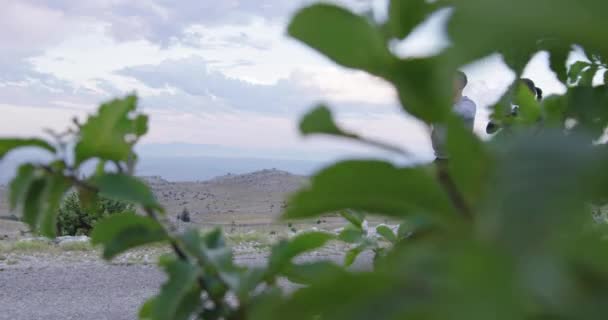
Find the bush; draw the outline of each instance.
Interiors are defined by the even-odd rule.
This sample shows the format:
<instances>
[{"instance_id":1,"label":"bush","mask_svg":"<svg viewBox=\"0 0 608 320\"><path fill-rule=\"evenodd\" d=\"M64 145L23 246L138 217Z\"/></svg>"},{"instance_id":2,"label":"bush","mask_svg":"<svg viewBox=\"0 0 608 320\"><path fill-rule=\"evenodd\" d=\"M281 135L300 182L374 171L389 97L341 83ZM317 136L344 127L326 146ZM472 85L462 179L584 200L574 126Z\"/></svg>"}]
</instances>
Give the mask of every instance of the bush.
<instances>
[{"instance_id":1,"label":"bush","mask_svg":"<svg viewBox=\"0 0 608 320\"><path fill-rule=\"evenodd\" d=\"M58 234L65 236L68 235L89 235L96 223L103 218L118 213L133 211L134 207L128 203L103 197L99 198L94 208L87 210L82 206L79 197L77 193L71 193L64 198L59 209L57 228Z\"/></svg>"}]
</instances>

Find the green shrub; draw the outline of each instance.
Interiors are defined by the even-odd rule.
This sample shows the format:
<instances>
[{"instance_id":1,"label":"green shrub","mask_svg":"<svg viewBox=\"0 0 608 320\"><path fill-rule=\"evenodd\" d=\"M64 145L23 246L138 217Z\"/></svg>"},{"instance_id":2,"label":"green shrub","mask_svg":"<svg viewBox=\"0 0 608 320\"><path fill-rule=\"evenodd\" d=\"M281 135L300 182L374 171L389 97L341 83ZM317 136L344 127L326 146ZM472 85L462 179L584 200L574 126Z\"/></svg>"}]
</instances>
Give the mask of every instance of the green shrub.
<instances>
[{"instance_id":1,"label":"green shrub","mask_svg":"<svg viewBox=\"0 0 608 320\"><path fill-rule=\"evenodd\" d=\"M133 211L133 206L128 203L103 197L100 197L92 209L84 209L77 193L69 193L63 200L59 210L57 222L58 235L89 235L98 220L113 214Z\"/></svg>"}]
</instances>

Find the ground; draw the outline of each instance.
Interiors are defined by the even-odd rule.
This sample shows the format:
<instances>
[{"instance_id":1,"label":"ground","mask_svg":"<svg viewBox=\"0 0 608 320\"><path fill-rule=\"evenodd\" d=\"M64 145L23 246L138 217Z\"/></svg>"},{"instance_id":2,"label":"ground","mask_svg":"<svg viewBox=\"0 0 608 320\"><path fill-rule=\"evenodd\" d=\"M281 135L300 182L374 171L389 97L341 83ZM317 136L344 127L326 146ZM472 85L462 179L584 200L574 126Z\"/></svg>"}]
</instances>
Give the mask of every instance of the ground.
<instances>
[{"instance_id":1,"label":"ground","mask_svg":"<svg viewBox=\"0 0 608 320\"><path fill-rule=\"evenodd\" d=\"M168 250L158 246L135 250L120 257L111 263L101 261L99 250L86 242L55 243L33 239L26 226L15 220L16 212L10 212L6 200L6 187L0 186L0 319L136 319L138 308L147 298L155 294L165 277L155 265L158 256ZM345 221L336 215L306 221L290 222L279 220L280 214L289 195L307 183L306 178L275 170L265 170L243 175L229 175L203 182L170 182L158 177L145 178L159 200L169 213L172 222L180 228L195 228L203 231L218 227L222 229L235 253L236 262L245 265L264 264L271 245L281 239L303 230L317 229L332 232L345 225ZM336 242L321 250L304 256L303 260L330 259L342 264L346 244ZM371 255L367 252L356 263L354 268L365 268L371 266ZM185 207L193 220L189 223L180 222L175 218ZM291 286L284 282L284 287L288 290Z\"/></svg>"},{"instance_id":2,"label":"ground","mask_svg":"<svg viewBox=\"0 0 608 320\"><path fill-rule=\"evenodd\" d=\"M136 319L139 306L148 298L156 294L165 277L151 261L159 248L153 248L137 257L124 257L113 263L107 263L97 259L95 250L40 252L3 253L5 258L0 264L0 319L11 319L30 320L99 319L118 320ZM242 265L258 265L266 263L266 254L263 250L255 252L246 251L237 251L236 262ZM330 248L304 256L303 260L329 259L341 264L343 257L341 250ZM371 255L365 254L358 259L354 268L368 268L371 264ZM284 280L282 284L286 291L293 287ZM6 263L8 258L15 262L11 264Z\"/></svg>"}]
</instances>

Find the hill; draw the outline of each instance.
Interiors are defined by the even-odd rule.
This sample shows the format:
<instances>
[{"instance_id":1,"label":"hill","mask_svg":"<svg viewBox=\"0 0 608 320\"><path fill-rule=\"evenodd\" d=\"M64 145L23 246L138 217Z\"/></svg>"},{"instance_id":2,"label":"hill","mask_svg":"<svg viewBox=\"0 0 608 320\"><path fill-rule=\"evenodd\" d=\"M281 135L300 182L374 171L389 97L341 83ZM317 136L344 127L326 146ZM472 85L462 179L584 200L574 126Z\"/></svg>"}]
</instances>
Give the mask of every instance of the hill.
<instances>
[{"instance_id":1,"label":"hill","mask_svg":"<svg viewBox=\"0 0 608 320\"><path fill-rule=\"evenodd\" d=\"M202 224L209 223L229 223L233 221L240 223L247 221L253 223L272 220L280 213L285 201L288 196L302 186L308 180L304 177L279 170L273 169L244 174L229 174L206 181L180 182L171 182L158 176L141 177L149 185L170 216L174 217L185 209L189 211L193 222ZM11 215L8 209L6 186L0 186L0 217L7 217Z\"/></svg>"},{"instance_id":2,"label":"hill","mask_svg":"<svg viewBox=\"0 0 608 320\"><path fill-rule=\"evenodd\" d=\"M278 216L288 195L294 192L305 184L307 180L305 177L291 174L287 172L273 169L238 175L229 174L206 181L200 182L170 182L158 177L144 177L159 200L167 209L171 216L175 216L185 209L189 211L193 222L202 224L232 221L241 223L245 220L253 223L270 220Z\"/></svg>"}]
</instances>

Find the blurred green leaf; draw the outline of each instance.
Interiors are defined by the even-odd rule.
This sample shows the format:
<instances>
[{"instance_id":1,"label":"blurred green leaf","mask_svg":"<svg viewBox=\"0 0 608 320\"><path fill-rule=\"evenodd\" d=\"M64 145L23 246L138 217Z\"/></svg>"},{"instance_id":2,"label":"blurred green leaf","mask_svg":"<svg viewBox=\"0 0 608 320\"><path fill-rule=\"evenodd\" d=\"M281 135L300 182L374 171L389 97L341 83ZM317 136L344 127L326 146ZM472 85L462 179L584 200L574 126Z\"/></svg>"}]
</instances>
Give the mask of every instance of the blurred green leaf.
<instances>
[{"instance_id":1,"label":"blurred green leaf","mask_svg":"<svg viewBox=\"0 0 608 320\"><path fill-rule=\"evenodd\" d=\"M128 175L120 174L105 174L105 175L94 177L92 181L93 185L98 188L99 192L103 195L114 199L138 204L144 207L149 207L157 209L161 208L154 195L146 184L137 178Z\"/></svg>"},{"instance_id":2,"label":"blurred green leaf","mask_svg":"<svg viewBox=\"0 0 608 320\"><path fill-rule=\"evenodd\" d=\"M23 221L29 225L34 231L38 229L38 222L40 218L41 213L44 207L43 198L43 194L44 190L47 185L47 180L41 177L33 180L29 186L26 193L23 210Z\"/></svg>"},{"instance_id":3,"label":"blurred green leaf","mask_svg":"<svg viewBox=\"0 0 608 320\"><path fill-rule=\"evenodd\" d=\"M435 215L446 215L452 211L449 201L434 178L423 168L397 168L389 163L378 161L357 161L341 162L323 170L314 176L310 187L302 190L293 196L285 213L286 218L301 218L317 216L326 213L348 209L360 210L372 213L402 217L414 213L423 212Z\"/></svg>"},{"instance_id":4,"label":"blurred green leaf","mask_svg":"<svg viewBox=\"0 0 608 320\"><path fill-rule=\"evenodd\" d=\"M228 288L220 283L209 289L212 297L223 297L227 290L231 289L238 293L242 286L240 283L242 277L238 269L234 264L232 250L226 246L224 238L219 227L201 237L198 231L194 230L188 231L179 237L190 255L196 257L201 265L205 265L204 271L209 274L218 276Z\"/></svg>"},{"instance_id":5,"label":"blurred green leaf","mask_svg":"<svg viewBox=\"0 0 608 320\"><path fill-rule=\"evenodd\" d=\"M491 167L491 160L490 155L482 142L470 129L466 128L460 119L453 117L448 124L447 150L450 155L448 166L449 172L455 184L463 195L468 205L476 208L478 203L482 198L487 186L488 177Z\"/></svg>"},{"instance_id":6,"label":"blurred green leaf","mask_svg":"<svg viewBox=\"0 0 608 320\"><path fill-rule=\"evenodd\" d=\"M564 126L566 118L566 114L568 107L568 100L566 96L561 96L553 95L543 100L542 104L542 108L544 111L544 121L543 119L545 125L560 128Z\"/></svg>"},{"instance_id":7,"label":"blurred green leaf","mask_svg":"<svg viewBox=\"0 0 608 320\"><path fill-rule=\"evenodd\" d=\"M519 124L529 125L536 124L541 120L541 111L540 106L536 98L536 94L531 93L529 88L523 83L519 83L516 89L514 102L519 108L518 114L515 118L515 122Z\"/></svg>"},{"instance_id":8,"label":"blurred green leaf","mask_svg":"<svg viewBox=\"0 0 608 320\"><path fill-rule=\"evenodd\" d=\"M548 38L557 40L563 43L577 43L586 48L591 48L600 53L608 53L608 45L600 30L604 30L608 27L608 23L602 14L608 10L608 5L605 1L589 0L584 0L574 3L569 0L537 0L532 2L525 0L504 1L500 0L467 0L465 1L455 1L455 9L449 27L450 36L454 46L451 53L459 64L464 64L489 55L495 52L508 52L514 48L533 48L539 40Z\"/></svg>"},{"instance_id":9,"label":"blurred green leaf","mask_svg":"<svg viewBox=\"0 0 608 320\"><path fill-rule=\"evenodd\" d=\"M137 117L135 121L130 118L131 114L135 111L137 100L136 96L129 96L123 99L117 99L104 104L99 109L98 114L89 116L88 121L80 128L80 136L75 148L76 165L79 165L87 160L94 158L98 158L102 160L117 161L128 161L133 142L127 141L129 135L138 136L139 133L145 132L145 118Z\"/></svg>"},{"instance_id":10,"label":"blurred green leaf","mask_svg":"<svg viewBox=\"0 0 608 320\"><path fill-rule=\"evenodd\" d=\"M359 273L355 274L341 273L324 281L316 282L311 286L301 289L294 293L284 302L275 300L265 315L255 319L279 319L306 320L319 318L341 320L392 319L422 319L422 315L413 310L425 294L424 289L409 288L403 284L402 280L384 273Z\"/></svg>"},{"instance_id":11,"label":"blurred green leaf","mask_svg":"<svg viewBox=\"0 0 608 320\"><path fill-rule=\"evenodd\" d=\"M56 153L56 149L44 140L31 138L33 139L9 138L0 138L0 161L6 154L15 149L25 147L35 147L43 149L48 151L52 153Z\"/></svg>"},{"instance_id":12,"label":"blurred green leaf","mask_svg":"<svg viewBox=\"0 0 608 320\"><path fill-rule=\"evenodd\" d=\"M395 86L403 109L412 115L428 123L443 123L451 105L453 82L456 70L453 65L447 64L444 56L437 57L423 58L416 58L403 60L399 60L388 72L385 78Z\"/></svg>"},{"instance_id":13,"label":"blurred green leaf","mask_svg":"<svg viewBox=\"0 0 608 320\"><path fill-rule=\"evenodd\" d=\"M357 228L350 225L348 225L342 230L338 236L338 239L344 242L349 243L357 243L361 241L365 235L363 230L361 229L357 229Z\"/></svg>"},{"instance_id":14,"label":"blurred green leaf","mask_svg":"<svg viewBox=\"0 0 608 320\"><path fill-rule=\"evenodd\" d=\"M588 136L577 134L564 135L561 131L547 129L539 133L525 131L518 133L513 133L496 146L496 167L490 183L492 187L484 202L483 215L479 216L479 231L496 239L509 248L521 254L525 251L543 248L553 242L569 229L579 227L585 216L576 213L584 212L585 200L591 198L593 182L587 178L590 171L605 160L597 156Z\"/></svg>"},{"instance_id":15,"label":"blurred green leaf","mask_svg":"<svg viewBox=\"0 0 608 320\"><path fill-rule=\"evenodd\" d=\"M590 63L583 61L578 61L576 62L570 66L568 73L568 82L572 84L573 84L577 83L580 78L582 71L586 68L590 67L591 65Z\"/></svg>"},{"instance_id":16,"label":"blurred green leaf","mask_svg":"<svg viewBox=\"0 0 608 320\"><path fill-rule=\"evenodd\" d=\"M325 106L321 105L312 110L303 117L300 123L300 131L303 135L320 134L325 134L357 139L357 135L345 131L339 128L335 123L329 109Z\"/></svg>"},{"instance_id":17,"label":"blurred green leaf","mask_svg":"<svg viewBox=\"0 0 608 320\"><path fill-rule=\"evenodd\" d=\"M317 262L311 262L300 264L294 264L287 268L284 274L288 279L290 281L297 284L309 285L315 283L324 281L347 272L339 266L330 261L319 261Z\"/></svg>"},{"instance_id":18,"label":"blurred green leaf","mask_svg":"<svg viewBox=\"0 0 608 320\"><path fill-rule=\"evenodd\" d=\"M168 239L166 232L158 222L146 217L131 213L122 213L113 215L98 222L92 232L91 237L92 243L96 245L99 244L104 246L103 255L104 259L111 259L124 252L136 247L153 243L165 241Z\"/></svg>"},{"instance_id":19,"label":"blurred green leaf","mask_svg":"<svg viewBox=\"0 0 608 320\"><path fill-rule=\"evenodd\" d=\"M18 205L25 197L28 189L31 183L34 179L36 175L35 167L31 164L22 164L19 168L16 175L10 183L9 187L10 191L9 201L10 209L15 210Z\"/></svg>"},{"instance_id":20,"label":"blurred green leaf","mask_svg":"<svg viewBox=\"0 0 608 320\"><path fill-rule=\"evenodd\" d=\"M543 43L543 47L549 52L549 61L551 70L555 73L557 77L562 83L566 84L568 80L568 71L566 63L568 58L571 51L571 46L560 43L557 41L547 41Z\"/></svg>"},{"instance_id":21,"label":"blurred green leaf","mask_svg":"<svg viewBox=\"0 0 608 320\"><path fill-rule=\"evenodd\" d=\"M264 268L254 267L249 267L241 273L241 278L239 282L239 286L235 292L235 293L241 302L246 303L249 299L251 294L253 294L258 286L264 279L266 271Z\"/></svg>"},{"instance_id":22,"label":"blurred green leaf","mask_svg":"<svg viewBox=\"0 0 608 320\"><path fill-rule=\"evenodd\" d=\"M146 319L157 320L190 319L191 315L197 310L200 305L201 297L197 294L201 291L195 287L198 285L196 281L200 274L200 270L189 263L179 260L172 260L162 261L161 264L167 274L168 279L162 286L159 294L145 305L140 312L140 318Z\"/></svg>"},{"instance_id":23,"label":"blurred green leaf","mask_svg":"<svg viewBox=\"0 0 608 320\"><path fill-rule=\"evenodd\" d=\"M578 87L570 88L567 94L568 107L565 113L565 118L570 118L575 119L578 123L575 130L591 134L593 138L598 138L602 136L608 123L608 91L606 86L593 87L589 86Z\"/></svg>"},{"instance_id":24,"label":"blurred green leaf","mask_svg":"<svg viewBox=\"0 0 608 320\"><path fill-rule=\"evenodd\" d=\"M304 253L315 250L321 247L336 237L334 235L324 232L306 232L301 234L300 234L289 240L284 240L273 246L268 264L268 270L269 274L274 274L282 272L287 267L291 264L292 259Z\"/></svg>"},{"instance_id":25,"label":"blurred green leaf","mask_svg":"<svg viewBox=\"0 0 608 320\"><path fill-rule=\"evenodd\" d=\"M389 6L389 20L388 22L391 33L394 37L401 39L405 38L413 31L415 27L422 23L429 15L437 9L435 5L424 0L391 0Z\"/></svg>"},{"instance_id":26,"label":"blurred green leaf","mask_svg":"<svg viewBox=\"0 0 608 320\"><path fill-rule=\"evenodd\" d=\"M78 187L78 198L79 202L83 209L89 211L96 214L99 208L98 204L99 200L99 194L94 190L88 188L82 187Z\"/></svg>"},{"instance_id":27,"label":"blurred green leaf","mask_svg":"<svg viewBox=\"0 0 608 320\"><path fill-rule=\"evenodd\" d=\"M376 227L376 232L389 242L394 244L398 242L398 239L392 229L385 225L380 225Z\"/></svg>"},{"instance_id":28,"label":"blurred green leaf","mask_svg":"<svg viewBox=\"0 0 608 320\"><path fill-rule=\"evenodd\" d=\"M71 186L71 183L64 176L53 175L48 178L46 187L44 191L44 201L46 204L44 211L39 223L40 223L39 228L42 235L47 237L54 238L57 233L57 219L62 199Z\"/></svg>"},{"instance_id":29,"label":"blurred green leaf","mask_svg":"<svg viewBox=\"0 0 608 320\"><path fill-rule=\"evenodd\" d=\"M140 137L144 135L148 132L148 125L149 117L146 115L141 114L137 116L134 121L135 125L135 130L134 132L136 136Z\"/></svg>"},{"instance_id":30,"label":"blurred green leaf","mask_svg":"<svg viewBox=\"0 0 608 320\"><path fill-rule=\"evenodd\" d=\"M341 216L349 222L353 226L359 229L362 229L362 227L364 220L364 215L362 212L353 210L342 210L340 213Z\"/></svg>"},{"instance_id":31,"label":"blurred green leaf","mask_svg":"<svg viewBox=\"0 0 608 320\"><path fill-rule=\"evenodd\" d=\"M582 71L580 75L580 80L578 84L580 86L589 86L589 87L593 86L593 81L595 77L595 76L599 69L599 65L591 65L590 67Z\"/></svg>"},{"instance_id":32,"label":"blurred green leaf","mask_svg":"<svg viewBox=\"0 0 608 320\"><path fill-rule=\"evenodd\" d=\"M359 255L369 247L368 243L362 243L350 249L345 253L344 260L344 266L346 267L350 267L355 261Z\"/></svg>"},{"instance_id":33,"label":"blurred green leaf","mask_svg":"<svg viewBox=\"0 0 608 320\"><path fill-rule=\"evenodd\" d=\"M288 31L289 35L299 40L327 56L335 62L346 67L364 70L377 75L384 74L391 66L395 59L385 45L381 32L366 19L338 6L327 4L316 4L298 11L289 24Z\"/></svg>"}]
</instances>

